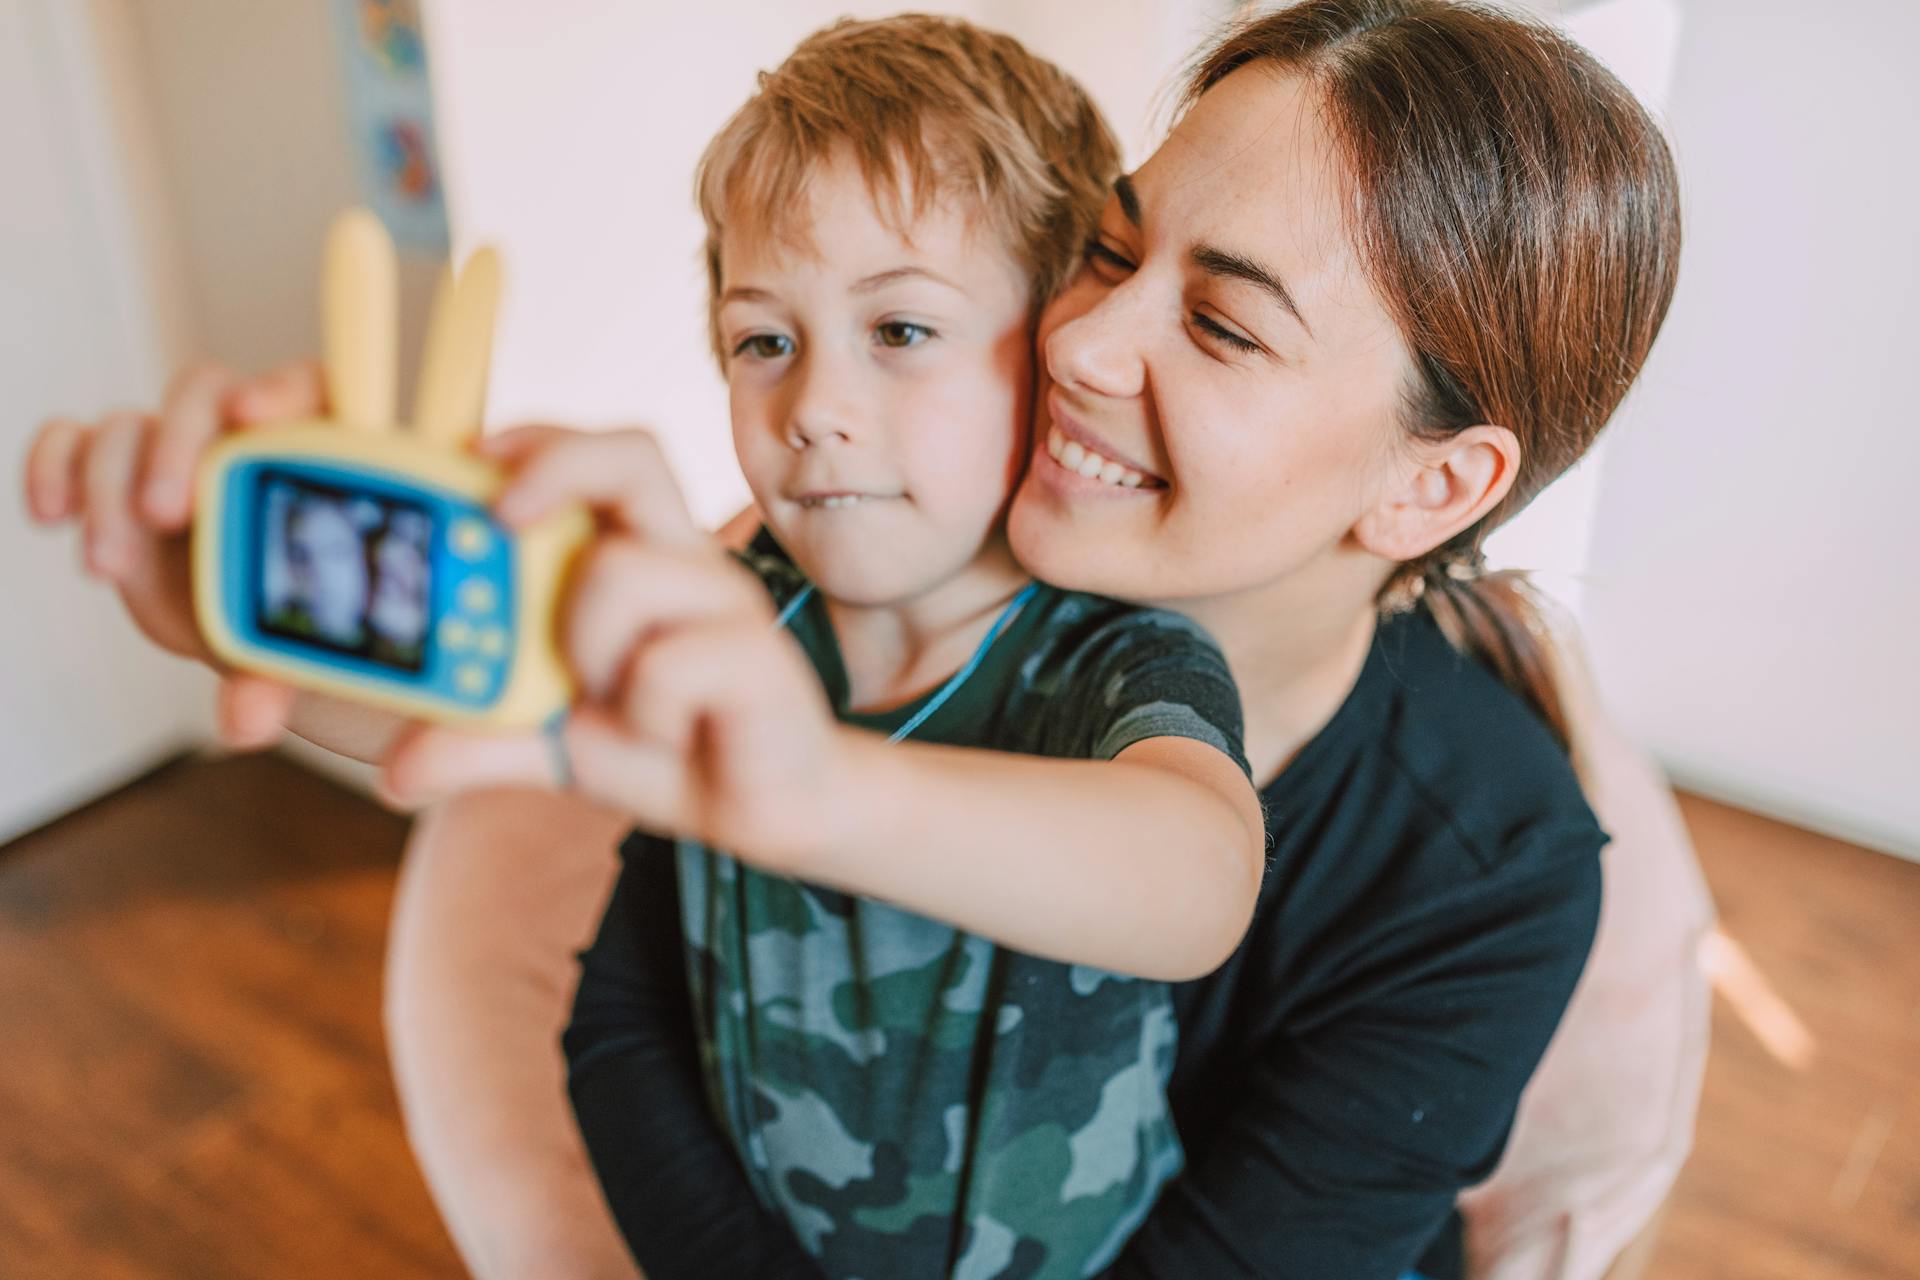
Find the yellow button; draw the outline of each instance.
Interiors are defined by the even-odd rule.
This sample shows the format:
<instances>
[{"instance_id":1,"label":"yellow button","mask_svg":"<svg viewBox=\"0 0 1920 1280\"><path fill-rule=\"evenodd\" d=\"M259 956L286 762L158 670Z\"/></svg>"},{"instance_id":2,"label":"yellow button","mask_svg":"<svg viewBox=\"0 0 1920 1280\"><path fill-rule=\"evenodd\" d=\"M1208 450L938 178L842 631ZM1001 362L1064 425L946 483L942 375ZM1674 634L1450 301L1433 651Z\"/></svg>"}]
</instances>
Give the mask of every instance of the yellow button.
<instances>
[{"instance_id":1,"label":"yellow button","mask_svg":"<svg viewBox=\"0 0 1920 1280\"><path fill-rule=\"evenodd\" d=\"M455 617L447 617L441 622L438 629L439 641L444 648L450 651L463 651L471 645L474 637L472 627L462 619Z\"/></svg>"},{"instance_id":2,"label":"yellow button","mask_svg":"<svg viewBox=\"0 0 1920 1280\"><path fill-rule=\"evenodd\" d=\"M483 521L468 516L454 523L450 531L450 542L455 554L466 560L477 560L486 554L491 545L492 535Z\"/></svg>"},{"instance_id":3,"label":"yellow button","mask_svg":"<svg viewBox=\"0 0 1920 1280\"><path fill-rule=\"evenodd\" d=\"M505 630L497 626L488 626L479 630L477 637L478 649L483 656L490 659L498 659L504 655L507 648L508 638Z\"/></svg>"},{"instance_id":4,"label":"yellow button","mask_svg":"<svg viewBox=\"0 0 1920 1280\"><path fill-rule=\"evenodd\" d=\"M492 583L483 578L468 578L459 588L459 602L462 609L473 614L488 614L493 611L497 602L497 594Z\"/></svg>"},{"instance_id":5,"label":"yellow button","mask_svg":"<svg viewBox=\"0 0 1920 1280\"><path fill-rule=\"evenodd\" d=\"M485 690L489 683L489 673L487 668L477 663L469 663L458 668L455 673L456 686L462 693L472 695L477 694Z\"/></svg>"}]
</instances>

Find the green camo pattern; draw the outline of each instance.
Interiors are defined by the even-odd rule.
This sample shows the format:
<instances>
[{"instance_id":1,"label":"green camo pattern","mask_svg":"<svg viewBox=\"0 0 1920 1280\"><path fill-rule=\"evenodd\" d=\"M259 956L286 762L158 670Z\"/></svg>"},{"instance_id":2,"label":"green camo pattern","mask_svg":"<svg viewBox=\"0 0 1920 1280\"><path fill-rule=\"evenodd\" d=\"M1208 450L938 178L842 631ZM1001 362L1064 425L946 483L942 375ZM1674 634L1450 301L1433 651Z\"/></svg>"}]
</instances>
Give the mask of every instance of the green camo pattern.
<instances>
[{"instance_id":1,"label":"green camo pattern","mask_svg":"<svg viewBox=\"0 0 1920 1280\"><path fill-rule=\"evenodd\" d=\"M761 1197L786 1218L829 1276L850 1280L950 1276L957 1280L1071 1280L1098 1270L1116 1253L1182 1160L1163 1093L1173 1060L1175 1029L1166 985L1035 959L897 908L762 873L695 845L678 852L691 979L709 1087Z\"/></svg>"},{"instance_id":2,"label":"green camo pattern","mask_svg":"<svg viewBox=\"0 0 1920 1280\"><path fill-rule=\"evenodd\" d=\"M764 1203L783 1215L832 1280L1070 1280L1098 1272L1115 1257L1184 1158L1165 1099L1177 1034L1166 985L1035 958L893 906L759 871L697 844L681 842L677 862L694 1015L710 1097ZM1215 744L1244 766L1238 696L1213 642L1187 619L1042 587L966 685L915 734L916 739L1074 758L1108 758L1141 738L1178 734ZM791 623L844 720L887 732L918 706L874 717L846 713L846 679L825 610L815 598ZM778 553L746 556L782 603L805 583Z\"/></svg>"}]
</instances>

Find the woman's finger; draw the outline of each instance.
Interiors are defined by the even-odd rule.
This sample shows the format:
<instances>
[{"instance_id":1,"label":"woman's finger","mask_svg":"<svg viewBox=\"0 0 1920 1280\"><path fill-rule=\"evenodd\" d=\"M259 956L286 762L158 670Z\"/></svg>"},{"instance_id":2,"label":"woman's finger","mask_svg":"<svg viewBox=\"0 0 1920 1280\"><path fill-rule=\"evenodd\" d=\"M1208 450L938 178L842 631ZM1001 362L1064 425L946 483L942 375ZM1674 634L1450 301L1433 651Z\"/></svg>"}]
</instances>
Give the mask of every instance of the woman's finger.
<instances>
[{"instance_id":1,"label":"woman's finger","mask_svg":"<svg viewBox=\"0 0 1920 1280\"><path fill-rule=\"evenodd\" d=\"M740 565L704 546L694 550L666 548L632 538L614 536L602 539L586 554L563 612L562 650L591 701L608 701L635 646L656 630L705 618L736 617L763 629L771 626L773 608L762 585Z\"/></svg>"},{"instance_id":2,"label":"woman's finger","mask_svg":"<svg viewBox=\"0 0 1920 1280\"><path fill-rule=\"evenodd\" d=\"M235 750L257 750L271 746L280 739L291 715L297 694L293 688L273 680L248 674L234 673L221 679L217 699L217 725L222 741Z\"/></svg>"},{"instance_id":3,"label":"woman's finger","mask_svg":"<svg viewBox=\"0 0 1920 1280\"><path fill-rule=\"evenodd\" d=\"M282 421L325 417L328 409L324 372L318 361L309 359L290 363L232 387L222 406L223 415L233 426L250 427Z\"/></svg>"},{"instance_id":4,"label":"woman's finger","mask_svg":"<svg viewBox=\"0 0 1920 1280\"><path fill-rule=\"evenodd\" d=\"M170 532L184 527L190 516L194 475L204 451L223 428L223 402L238 381L227 369L207 361L187 366L170 384L155 428L139 496L142 511L153 526Z\"/></svg>"},{"instance_id":5,"label":"woman's finger","mask_svg":"<svg viewBox=\"0 0 1920 1280\"><path fill-rule=\"evenodd\" d=\"M51 523L66 519L79 512L82 492L81 481L86 453L93 433L86 425L70 419L55 418L43 425L30 446L26 467L27 502L32 516L43 523Z\"/></svg>"},{"instance_id":6,"label":"woman's finger","mask_svg":"<svg viewBox=\"0 0 1920 1280\"><path fill-rule=\"evenodd\" d=\"M85 508L84 552L90 571L117 580L132 569L139 557L141 541L148 537L133 507L133 488L148 436L148 422L137 414L123 413L108 416L98 429L86 457L83 480Z\"/></svg>"},{"instance_id":7,"label":"woman's finger","mask_svg":"<svg viewBox=\"0 0 1920 1280\"><path fill-rule=\"evenodd\" d=\"M575 429L546 424L521 424L482 436L474 445L476 452L493 460L509 464L517 462L529 453L582 433Z\"/></svg>"},{"instance_id":8,"label":"woman's finger","mask_svg":"<svg viewBox=\"0 0 1920 1280\"><path fill-rule=\"evenodd\" d=\"M549 447L530 451L496 502L496 512L510 525L525 525L569 504L581 503L613 517L623 529L662 545L689 546L704 542L707 535L693 522L663 452L651 434L638 430L567 434L565 439L552 439Z\"/></svg>"}]
</instances>

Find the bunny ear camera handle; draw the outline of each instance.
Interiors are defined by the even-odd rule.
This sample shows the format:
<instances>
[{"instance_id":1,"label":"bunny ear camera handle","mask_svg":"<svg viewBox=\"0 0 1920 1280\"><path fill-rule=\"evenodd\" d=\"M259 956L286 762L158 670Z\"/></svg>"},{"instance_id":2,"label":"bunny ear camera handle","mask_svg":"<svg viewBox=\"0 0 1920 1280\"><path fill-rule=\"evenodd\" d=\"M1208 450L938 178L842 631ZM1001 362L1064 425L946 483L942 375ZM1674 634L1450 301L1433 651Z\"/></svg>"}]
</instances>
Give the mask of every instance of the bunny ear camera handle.
<instances>
[{"instance_id":1,"label":"bunny ear camera handle","mask_svg":"<svg viewBox=\"0 0 1920 1280\"><path fill-rule=\"evenodd\" d=\"M328 235L321 282L323 346L331 417L231 435L211 449L201 468L194 527L194 607L209 645L225 662L309 688L422 718L458 724L510 727L538 724L566 707L573 688L557 649L554 620L565 570L591 529L585 512L569 509L526 529L507 531L487 509L505 479L498 467L469 450L482 422L491 340L503 280L499 254L484 247L440 279L427 332L411 426L396 421L398 271L393 243L373 214L356 208L339 216Z\"/></svg>"}]
</instances>

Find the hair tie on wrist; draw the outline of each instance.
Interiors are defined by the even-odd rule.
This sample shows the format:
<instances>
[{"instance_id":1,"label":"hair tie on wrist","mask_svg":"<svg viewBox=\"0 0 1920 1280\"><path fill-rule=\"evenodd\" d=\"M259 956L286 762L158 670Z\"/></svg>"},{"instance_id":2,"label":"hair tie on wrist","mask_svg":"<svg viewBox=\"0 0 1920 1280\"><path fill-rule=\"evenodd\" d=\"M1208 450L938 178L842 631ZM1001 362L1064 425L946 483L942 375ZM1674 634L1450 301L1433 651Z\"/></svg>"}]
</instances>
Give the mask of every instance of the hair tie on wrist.
<instances>
[{"instance_id":1,"label":"hair tie on wrist","mask_svg":"<svg viewBox=\"0 0 1920 1280\"><path fill-rule=\"evenodd\" d=\"M573 789L575 778L570 752L565 737L565 730L568 717L564 708L547 719L542 726L542 732L548 744L550 760L554 769L556 789L564 791Z\"/></svg>"}]
</instances>

